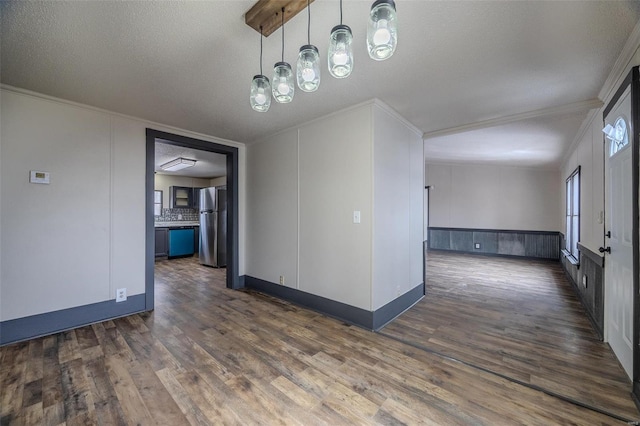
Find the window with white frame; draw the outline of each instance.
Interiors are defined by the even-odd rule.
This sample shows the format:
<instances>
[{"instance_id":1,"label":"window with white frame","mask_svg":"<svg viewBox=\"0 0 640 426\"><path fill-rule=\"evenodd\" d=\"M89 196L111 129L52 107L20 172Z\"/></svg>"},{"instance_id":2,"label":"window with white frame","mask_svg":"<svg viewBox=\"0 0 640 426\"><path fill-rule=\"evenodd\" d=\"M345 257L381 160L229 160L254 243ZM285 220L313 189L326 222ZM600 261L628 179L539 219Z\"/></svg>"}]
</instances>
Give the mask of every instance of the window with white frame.
<instances>
[{"instance_id":1,"label":"window with white frame","mask_svg":"<svg viewBox=\"0 0 640 426\"><path fill-rule=\"evenodd\" d=\"M160 190L155 190L154 193L154 216L161 216L162 214L162 206L163 202L162 200L163 196L163 192Z\"/></svg>"},{"instance_id":2,"label":"window with white frame","mask_svg":"<svg viewBox=\"0 0 640 426\"><path fill-rule=\"evenodd\" d=\"M578 243L580 236L580 165L566 180L566 216L565 249L571 256L577 260L579 259Z\"/></svg>"}]
</instances>

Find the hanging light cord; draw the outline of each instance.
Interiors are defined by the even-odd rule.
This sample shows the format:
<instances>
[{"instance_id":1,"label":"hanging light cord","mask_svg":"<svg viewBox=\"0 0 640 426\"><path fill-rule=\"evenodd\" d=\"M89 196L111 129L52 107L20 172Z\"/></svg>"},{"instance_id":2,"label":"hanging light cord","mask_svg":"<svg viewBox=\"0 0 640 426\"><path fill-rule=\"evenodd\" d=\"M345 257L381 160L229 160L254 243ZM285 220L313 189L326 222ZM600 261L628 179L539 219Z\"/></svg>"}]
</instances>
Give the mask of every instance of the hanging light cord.
<instances>
[{"instance_id":1,"label":"hanging light cord","mask_svg":"<svg viewBox=\"0 0 640 426\"><path fill-rule=\"evenodd\" d=\"M310 0L307 0L308 18L308 45L310 45Z\"/></svg>"},{"instance_id":2,"label":"hanging light cord","mask_svg":"<svg viewBox=\"0 0 640 426\"><path fill-rule=\"evenodd\" d=\"M285 9L283 6L282 11L282 62L284 62L284 15Z\"/></svg>"},{"instance_id":3,"label":"hanging light cord","mask_svg":"<svg viewBox=\"0 0 640 426\"><path fill-rule=\"evenodd\" d=\"M343 15L342 0L340 0L340 25L344 24L343 23Z\"/></svg>"},{"instance_id":4,"label":"hanging light cord","mask_svg":"<svg viewBox=\"0 0 640 426\"><path fill-rule=\"evenodd\" d=\"M263 28L261 24L260 29L260 75L263 75L263 70L262 66L263 60Z\"/></svg>"}]
</instances>

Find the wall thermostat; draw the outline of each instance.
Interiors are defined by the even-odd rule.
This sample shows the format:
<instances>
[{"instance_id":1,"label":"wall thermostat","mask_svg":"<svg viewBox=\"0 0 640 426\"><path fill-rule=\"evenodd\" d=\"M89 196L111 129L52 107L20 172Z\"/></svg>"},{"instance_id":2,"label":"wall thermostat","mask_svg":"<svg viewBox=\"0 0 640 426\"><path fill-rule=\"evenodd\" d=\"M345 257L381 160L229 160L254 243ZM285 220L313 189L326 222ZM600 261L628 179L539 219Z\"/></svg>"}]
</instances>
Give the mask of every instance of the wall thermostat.
<instances>
[{"instance_id":1,"label":"wall thermostat","mask_svg":"<svg viewBox=\"0 0 640 426\"><path fill-rule=\"evenodd\" d=\"M37 171L30 171L30 183L41 184L49 184L50 182L50 174L49 172Z\"/></svg>"}]
</instances>

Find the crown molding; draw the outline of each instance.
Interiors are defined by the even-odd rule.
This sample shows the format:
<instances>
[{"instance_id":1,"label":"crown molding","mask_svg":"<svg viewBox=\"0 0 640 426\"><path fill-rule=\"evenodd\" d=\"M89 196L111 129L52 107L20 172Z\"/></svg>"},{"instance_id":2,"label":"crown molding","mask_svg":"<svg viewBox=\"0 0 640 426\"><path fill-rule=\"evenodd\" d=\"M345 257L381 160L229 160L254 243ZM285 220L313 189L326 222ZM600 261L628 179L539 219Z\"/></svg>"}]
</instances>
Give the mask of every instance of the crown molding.
<instances>
[{"instance_id":1,"label":"crown molding","mask_svg":"<svg viewBox=\"0 0 640 426\"><path fill-rule=\"evenodd\" d=\"M610 100L620 84L620 80L625 78L631 66L636 64L630 64L634 56L640 47L640 20L636 24L614 64L602 88L599 93L598 98L604 101Z\"/></svg>"},{"instance_id":2,"label":"crown molding","mask_svg":"<svg viewBox=\"0 0 640 426\"><path fill-rule=\"evenodd\" d=\"M640 47L640 20L635 26L625 44L614 64L605 82L598 95L599 99L607 102L613 97L621 82L626 76L630 67L632 66L631 62L634 56ZM574 139L565 152L562 158L561 164L565 164L580 142L584 137L593 124L601 109L591 111L580 127Z\"/></svg>"},{"instance_id":3,"label":"crown molding","mask_svg":"<svg viewBox=\"0 0 640 426\"><path fill-rule=\"evenodd\" d=\"M373 98L373 104L379 107L392 117L399 121L403 124L408 128L422 138L423 131L414 125L401 115L394 109L386 103L378 98Z\"/></svg>"},{"instance_id":4,"label":"crown molding","mask_svg":"<svg viewBox=\"0 0 640 426\"><path fill-rule=\"evenodd\" d=\"M497 118L463 125L424 133L422 139L428 139L436 137L448 135L498 126L529 119L554 115L558 116L578 113L602 107L603 103L600 99L591 99L589 100L558 106L540 109L531 111Z\"/></svg>"},{"instance_id":5,"label":"crown molding","mask_svg":"<svg viewBox=\"0 0 640 426\"><path fill-rule=\"evenodd\" d=\"M112 111L105 109L40 93L2 83L0 89L29 97L36 98L73 107L102 113L110 116L139 122L151 127L168 132L174 133L206 141L239 148L245 147L245 143L222 138L193 131L157 122L152 121L142 118Z\"/></svg>"},{"instance_id":6,"label":"crown molding","mask_svg":"<svg viewBox=\"0 0 640 426\"><path fill-rule=\"evenodd\" d=\"M564 165L570 156L575 150L580 142L586 135L587 131L589 131L595 119L598 115L601 110L599 109L595 109L590 111L586 119L582 123L569 147L566 150L561 159L561 165Z\"/></svg>"}]
</instances>

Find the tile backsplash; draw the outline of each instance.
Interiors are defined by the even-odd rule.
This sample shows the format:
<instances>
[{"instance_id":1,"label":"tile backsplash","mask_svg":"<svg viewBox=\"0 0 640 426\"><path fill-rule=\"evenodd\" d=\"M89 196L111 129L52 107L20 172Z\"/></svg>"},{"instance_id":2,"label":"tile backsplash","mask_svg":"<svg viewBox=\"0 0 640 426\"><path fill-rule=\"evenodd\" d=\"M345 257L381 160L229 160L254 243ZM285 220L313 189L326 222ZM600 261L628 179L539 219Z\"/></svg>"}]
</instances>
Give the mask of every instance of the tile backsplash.
<instances>
[{"instance_id":1,"label":"tile backsplash","mask_svg":"<svg viewBox=\"0 0 640 426\"><path fill-rule=\"evenodd\" d=\"M163 208L161 216L155 216L155 221L158 222L185 221L198 221L199 219L197 211L195 209L183 208ZM178 218L180 214L181 218Z\"/></svg>"}]
</instances>

